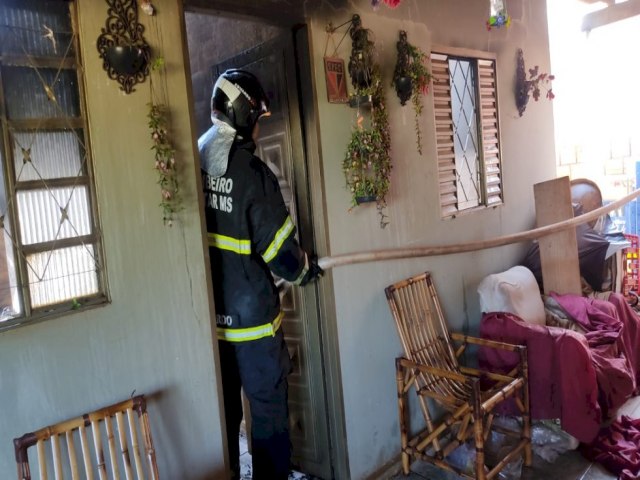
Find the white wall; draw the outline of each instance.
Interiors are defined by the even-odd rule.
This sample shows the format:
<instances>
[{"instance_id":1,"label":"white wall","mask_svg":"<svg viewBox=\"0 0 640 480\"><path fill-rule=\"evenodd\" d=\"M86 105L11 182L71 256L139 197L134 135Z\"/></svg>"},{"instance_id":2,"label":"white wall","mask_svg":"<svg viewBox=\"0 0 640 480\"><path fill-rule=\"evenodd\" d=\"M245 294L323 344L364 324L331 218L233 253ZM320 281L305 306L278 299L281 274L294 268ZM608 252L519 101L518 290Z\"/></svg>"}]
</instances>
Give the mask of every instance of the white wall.
<instances>
[{"instance_id":1,"label":"white wall","mask_svg":"<svg viewBox=\"0 0 640 480\"><path fill-rule=\"evenodd\" d=\"M416 245L444 245L487 239L533 227L533 184L555 177L552 106L549 102L531 102L522 118L518 116L514 98L516 50L522 47L528 66L538 64L546 72L550 68L545 3L515 0L508 3L513 20L511 28L487 31L485 25L490 3L461 0L405 0L393 11L382 4L377 12L372 10L369 0L342 2L324 1L311 16L314 67L317 91L330 249L332 255L377 249ZM341 267L331 271L336 293L335 304L351 479L365 478L398 455L399 441L393 359L402 352L383 292L384 287L403 278L427 270L431 271L451 329L476 332L480 316L476 286L485 275L506 269L517 263L524 247L519 245L465 254ZM396 57L396 43L400 29L408 31L408 40L427 52L435 44L489 51L497 53L505 205L500 207L445 220L440 219L432 96L426 97L422 119L423 157L416 152L412 105L402 108L390 84ZM356 112L345 105L329 104L326 100L323 60L328 22L338 25L350 19L353 13L361 14L364 27L373 30L387 92L387 103L391 128L393 169L391 190L387 198L390 224L383 231L379 227L375 206L360 206L349 213L350 195L346 190L341 165ZM347 63L351 47L348 35L338 53ZM337 44L343 31L335 34Z\"/></svg>"},{"instance_id":2,"label":"white wall","mask_svg":"<svg viewBox=\"0 0 640 480\"><path fill-rule=\"evenodd\" d=\"M159 47L155 28L142 13L140 19L146 26L145 37L157 51L161 51L167 61L167 86L175 129L171 132L178 148L185 208L174 227L163 227L159 192L146 116L150 96L148 80L127 96L119 90L117 83L108 79L96 50L96 40L107 19L107 3L81 0L78 6L81 28L81 43L87 79L86 89L98 195L112 304L2 333L0 337L0 479L16 478L12 439L28 432L127 398L133 393L150 395L148 404L161 477L167 479L197 479L224 478L221 408L218 398L219 387L214 367L216 357L210 320L210 297L207 285L208 261L204 254L200 216L196 196L196 172L188 107L188 84L180 39L182 15L177 1L157 0L158 16L154 19L165 43Z\"/></svg>"}]
</instances>

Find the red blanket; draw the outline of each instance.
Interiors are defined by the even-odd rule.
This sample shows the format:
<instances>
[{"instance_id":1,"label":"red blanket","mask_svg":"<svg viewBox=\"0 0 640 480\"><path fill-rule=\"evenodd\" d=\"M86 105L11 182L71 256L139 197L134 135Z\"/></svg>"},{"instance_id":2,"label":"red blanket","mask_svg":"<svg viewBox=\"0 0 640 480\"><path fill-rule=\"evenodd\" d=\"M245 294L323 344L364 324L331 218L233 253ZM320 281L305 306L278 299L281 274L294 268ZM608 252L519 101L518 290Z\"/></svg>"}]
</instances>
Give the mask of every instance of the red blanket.
<instances>
[{"instance_id":1,"label":"red blanket","mask_svg":"<svg viewBox=\"0 0 640 480\"><path fill-rule=\"evenodd\" d=\"M611 472L619 476L619 480L632 480L640 478L640 419L631 419L623 415L621 418L602 430L593 443L581 446L581 450L587 458L602 464Z\"/></svg>"},{"instance_id":2,"label":"red blanket","mask_svg":"<svg viewBox=\"0 0 640 480\"><path fill-rule=\"evenodd\" d=\"M637 375L640 370L640 323L638 317L621 295L612 294L610 302L570 295L556 296L556 300L589 332L585 335L555 327L542 327L526 323L513 314L498 312L484 314L479 331L482 337L512 343L528 345L529 383L532 419L561 418L562 428L582 442L589 443L596 437L603 419L610 415L635 392ZM516 355L483 347L479 353L480 366L484 368L507 371L517 363Z\"/></svg>"}]
</instances>

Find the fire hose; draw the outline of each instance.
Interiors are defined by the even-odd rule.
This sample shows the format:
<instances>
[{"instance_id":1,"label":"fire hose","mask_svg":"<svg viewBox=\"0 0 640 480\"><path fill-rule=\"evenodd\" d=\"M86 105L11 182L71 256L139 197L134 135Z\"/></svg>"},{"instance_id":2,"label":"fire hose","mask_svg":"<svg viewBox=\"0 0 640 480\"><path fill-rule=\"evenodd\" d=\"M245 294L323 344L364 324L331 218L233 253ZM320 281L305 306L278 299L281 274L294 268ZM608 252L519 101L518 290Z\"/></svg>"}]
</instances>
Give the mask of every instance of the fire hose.
<instances>
[{"instance_id":1,"label":"fire hose","mask_svg":"<svg viewBox=\"0 0 640 480\"><path fill-rule=\"evenodd\" d=\"M624 197L607 205L570 219L522 232L497 237L490 239L447 245L403 247L342 254L334 256L321 257L318 261L319 266L324 270L347 265L379 261L455 254L487 249L539 238L571 228L597 219L601 216L619 208L640 196L640 189L637 189Z\"/></svg>"},{"instance_id":2,"label":"fire hose","mask_svg":"<svg viewBox=\"0 0 640 480\"><path fill-rule=\"evenodd\" d=\"M334 268L354 264L420 257L424 257L455 254L493 248L524 241L536 239L584 224L621 207L640 196L640 189L636 189L621 199L576 217L526 231L497 237L491 239L446 245L403 247L348 253L331 256L321 257L318 261L318 265L325 271ZM278 284L280 289L284 286L285 281L281 280Z\"/></svg>"}]
</instances>

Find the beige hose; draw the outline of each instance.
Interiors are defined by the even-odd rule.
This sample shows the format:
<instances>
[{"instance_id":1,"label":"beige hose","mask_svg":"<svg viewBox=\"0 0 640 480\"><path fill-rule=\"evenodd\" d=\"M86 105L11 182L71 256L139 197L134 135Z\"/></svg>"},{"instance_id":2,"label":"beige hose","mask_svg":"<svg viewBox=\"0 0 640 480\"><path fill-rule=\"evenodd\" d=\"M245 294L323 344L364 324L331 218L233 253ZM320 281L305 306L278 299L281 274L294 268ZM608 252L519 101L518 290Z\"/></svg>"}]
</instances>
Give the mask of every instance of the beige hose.
<instances>
[{"instance_id":1,"label":"beige hose","mask_svg":"<svg viewBox=\"0 0 640 480\"><path fill-rule=\"evenodd\" d=\"M617 201L577 217L523 232L496 237L492 239L447 245L433 246L404 247L353 253L349 253L320 258L318 264L325 271L335 267L368 262L431 256L455 254L491 248L535 239L589 222L622 206L640 196L640 189L638 189Z\"/></svg>"}]
</instances>

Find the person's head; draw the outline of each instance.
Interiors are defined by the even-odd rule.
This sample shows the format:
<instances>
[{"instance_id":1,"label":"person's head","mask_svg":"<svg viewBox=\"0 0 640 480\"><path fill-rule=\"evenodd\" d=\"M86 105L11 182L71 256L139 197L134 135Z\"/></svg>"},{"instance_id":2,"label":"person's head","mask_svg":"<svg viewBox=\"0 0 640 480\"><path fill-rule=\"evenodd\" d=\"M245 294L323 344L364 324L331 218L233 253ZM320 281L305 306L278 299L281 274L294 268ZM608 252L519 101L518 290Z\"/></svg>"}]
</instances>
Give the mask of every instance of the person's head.
<instances>
[{"instance_id":1,"label":"person's head","mask_svg":"<svg viewBox=\"0 0 640 480\"><path fill-rule=\"evenodd\" d=\"M257 124L260 117L270 115L269 106L269 100L257 78L252 74L246 71L235 69L231 69L226 71L219 77L214 86L211 99L212 115L232 126L237 132L237 136L244 140L248 140L257 136Z\"/></svg>"}]
</instances>

